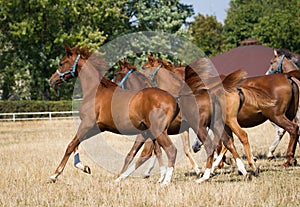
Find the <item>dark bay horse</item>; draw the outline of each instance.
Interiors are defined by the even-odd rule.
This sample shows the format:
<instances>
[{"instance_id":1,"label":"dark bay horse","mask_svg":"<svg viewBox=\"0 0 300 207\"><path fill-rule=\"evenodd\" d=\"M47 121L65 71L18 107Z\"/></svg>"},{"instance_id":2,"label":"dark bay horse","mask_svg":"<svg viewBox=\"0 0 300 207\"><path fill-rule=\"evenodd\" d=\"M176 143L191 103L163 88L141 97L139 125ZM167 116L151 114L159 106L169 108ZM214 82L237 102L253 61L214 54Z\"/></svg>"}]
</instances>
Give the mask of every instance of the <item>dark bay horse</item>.
<instances>
[{"instance_id":1,"label":"dark bay horse","mask_svg":"<svg viewBox=\"0 0 300 207\"><path fill-rule=\"evenodd\" d=\"M288 51L284 50L279 50L274 49L274 57L270 62L270 66L267 72L266 71L266 75L278 73L287 73L295 70L299 70L300 64L300 56L294 56L297 54L293 54ZM272 143L269 148L269 151L267 155L268 159L270 160L274 159L274 152L276 149L279 143L286 131L282 128L273 123L272 123L276 132L275 135L275 139ZM295 121L298 125L300 128L300 105L298 105L298 108L297 113L295 117ZM298 86L298 89L300 86L300 82L294 79ZM298 137L299 146L300 145L300 141ZM299 65L298 67L296 64L297 62ZM294 61L290 60L293 59ZM299 62L298 60L299 57Z\"/></svg>"},{"instance_id":2,"label":"dark bay horse","mask_svg":"<svg viewBox=\"0 0 300 207\"><path fill-rule=\"evenodd\" d=\"M167 134L168 127L179 112L178 106L174 97L165 91L155 88L146 88L139 91L124 90L109 80L103 77L106 68L103 59L92 53L86 48L71 48L65 45L66 54L61 60L58 69L52 76L50 80L51 85L55 86L74 77L79 76L83 94L83 101L80 108L80 117L82 121L74 138L69 144L61 161L51 178L52 181L56 181L58 177L62 172L70 155L74 152L75 156L75 166L86 172L90 173L89 168L82 165L79 159L78 148L80 142L98 133L105 131L109 131L114 133L131 135L138 134L142 134L145 139L151 137L154 143L162 147L167 154L168 164L166 175L162 184L167 184L171 182L176 156L177 150Z\"/></svg>"},{"instance_id":3,"label":"dark bay horse","mask_svg":"<svg viewBox=\"0 0 300 207\"><path fill-rule=\"evenodd\" d=\"M244 135L247 139L247 135L243 134L244 131L238 125L235 117L239 108L240 101L240 93L246 94L245 102L251 106L258 108L258 107L263 108L274 105L273 100L269 98L268 94L256 89L251 86L239 87L243 84L232 84L236 81L240 81L234 75L221 78L224 80L220 82L220 77L210 77L206 73L207 68L211 67L211 63L206 59L201 59L193 63L193 67L199 68L202 70L197 74L190 66L186 67L184 76L179 77L185 77L185 81L193 91L195 97L199 97L198 107L200 120L204 121L207 125L201 125L202 131L206 127L210 127L212 126L206 123L210 123L205 117L213 117L213 111L206 109L215 107L216 103L215 100L209 100L212 97L206 96L218 83L223 83L225 91L225 97L218 97L218 105L222 105L222 108L226 107L225 117L219 117L219 119L224 119L230 128L226 127L231 137L228 137L228 134L224 133L218 133L215 127L212 129L217 137L222 134L225 137L221 137L223 142L233 155L237 163L239 169L245 177L250 176L245 169L243 164L236 151L235 147L232 142L232 133L228 130L232 128L240 137L245 149L248 159L248 161L253 170L256 171L256 166L254 166L254 160L251 164L252 155L248 141L242 139ZM150 67L150 73L152 73L155 68L159 66L163 69L163 62L153 60L153 58L144 65L144 68ZM199 182L209 179L211 165L206 165L210 167L205 170L204 176L197 181ZM198 75L203 73L201 79L206 76L205 85ZM207 102L211 104L210 106L202 107L202 102ZM236 87L227 88L229 82ZM178 67L172 68L176 70L182 71L182 68ZM207 164L211 161L210 160L207 161ZM160 79L157 76L157 81ZM171 68L166 69L171 70L173 69ZM150 66L156 66L151 68ZM162 81L164 79L160 77ZM199 93L201 90L201 96ZM218 96L221 96L220 92Z\"/></svg>"}]
</instances>

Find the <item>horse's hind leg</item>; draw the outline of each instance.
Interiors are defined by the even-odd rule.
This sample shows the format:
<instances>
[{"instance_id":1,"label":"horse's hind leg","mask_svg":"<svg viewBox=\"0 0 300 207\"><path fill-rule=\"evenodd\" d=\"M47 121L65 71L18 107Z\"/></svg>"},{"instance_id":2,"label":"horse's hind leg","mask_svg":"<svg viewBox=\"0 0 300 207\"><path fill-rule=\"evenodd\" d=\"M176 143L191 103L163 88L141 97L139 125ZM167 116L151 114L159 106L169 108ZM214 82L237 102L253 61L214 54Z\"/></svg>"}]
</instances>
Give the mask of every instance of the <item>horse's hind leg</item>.
<instances>
[{"instance_id":1,"label":"horse's hind leg","mask_svg":"<svg viewBox=\"0 0 300 207\"><path fill-rule=\"evenodd\" d=\"M137 135L137 136L133 146L132 147L130 151L127 155L125 159L124 164L120 173L120 174L124 173L127 169L129 165L132 161L135 156L144 143L145 141L145 140L141 134Z\"/></svg>"},{"instance_id":2,"label":"horse's hind leg","mask_svg":"<svg viewBox=\"0 0 300 207\"><path fill-rule=\"evenodd\" d=\"M190 142L189 135L188 131L184 131L181 135L183 146L185 154L188 158L191 164L197 175L197 177L200 173L200 171L199 167L196 162L191 153L190 146Z\"/></svg>"},{"instance_id":3,"label":"horse's hind leg","mask_svg":"<svg viewBox=\"0 0 300 207\"><path fill-rule=\"evenodd\" d=\"M226 132L224 132L221 138L222 141L224 145L231 153L233 157L236 162L238 169L243 175L246 179L250 179L251 177L252 176L248 173L247 172L243 163L238 154L235 146L233 140L233 136L231 130L226 126L225 125ZM225 152L225 149L224 150Z\"/></svg>"},{"instance_id":4,"label":"horse's hind leg","mask_svg":"<svg viewBox=\"0 0 300 207\"><path fill-rule=\"evenodd\" d=\"M290 135L290 139L287 151L286 153L287 159L286 163L283 164L283 167L287 167L290 166L295 165L297 161L295 160L294 156L296 148L296 143L298 138L298 125L295 123L291 121L285 116L277 116L279 117L275 117L271 120L279 126L285 129Z\"/></svg>"},{"instance_id":5,"label":"horse's hind leg","mask_svg":"<svg viewBox=\"0 0 300 207\"><path fill-rule=\"evenodd\" d=\"M115 181L115 182L119 182L124 179L128 177L131 174L138 168L146 161L150 158L154 149L154 145L152 140L150 141L146 141L145 144L143 142L142 144L144 144L144 149L143 150L139 158L136 162L135 164L130 167L119 176Z\"/></svg>"},{"instance_id":6,"label":"horse's hind leg","mask_svg":"<svg viewBox=\"0 0 300 207\"><path fill-rule=\"evenodd\" d=\"M258 170L256 166L255 165L254 157L253 157L250 146L247 133L240 127L236 119L237 118L229 118L227 121L228 126L229 126L232 131L239 139L243 145L245 153L247 157L248 162L250 166L251 167L253 172L256 174L258 173Z\"/></svg>"},{"instance_id":7,"label":"horse's hind leg","mask_svg":"<svg viewBox=\"0 0 300 207\"><path fill-rule=\"evenodd\" d=\"M173 173L175 162L176 160L177 150L175 146L167 134L167 130L166 130L156 138L159 145L163 148L167 155L168 161L168 166L165 177L162 183L162 185L168 185L171 181Z\"/></svg>"}]
</instances>

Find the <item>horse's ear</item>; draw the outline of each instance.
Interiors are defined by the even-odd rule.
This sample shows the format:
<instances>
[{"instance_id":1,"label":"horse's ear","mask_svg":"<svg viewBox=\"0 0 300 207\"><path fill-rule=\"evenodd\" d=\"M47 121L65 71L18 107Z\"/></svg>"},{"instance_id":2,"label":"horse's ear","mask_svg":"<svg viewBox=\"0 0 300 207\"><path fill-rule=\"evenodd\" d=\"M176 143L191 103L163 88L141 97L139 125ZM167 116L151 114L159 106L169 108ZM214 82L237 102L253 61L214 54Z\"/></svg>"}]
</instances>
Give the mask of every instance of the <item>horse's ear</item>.
<instances>
[{"instance_id":1,"label":"horse's ear","mask_svg":"<svg viewBox=\"0 0 300 207\"><path fill-rule=\"evenodd\" d=\"M72 55L72 51L71 47L67 44L64 45L65 49L65 50L68 55Z\"/></svg>"},{"instance_id":2,"label":"horse's ear","mask_svg":"<svg viewBox=\"0 0 300 207\"><path fill-rule=\"evenodd\" d=\"M123 66L123 62L120 60L119 59L118 63L121 68Z\"/></svg>"},{"instance_id":3,"label":"horse's ear","mask_svg":"<svg viewBox=\"0 0 300 207\"><path fill-rule=\"evenodd\" d=\"M152 61L153 60L153 56L152 58L151 54L148 53L147 56L148 57L148 61Z\"/></svg>"},{"instance_id":4,"label":"horse's ear","mask_svg":"<svg viewBox=\"0 0 300 207\"><path fill-rule=\"evenodd\" d=\"M128 63L128 61L126 57L124 57L123 61L125 62L123 63Z\"/></svg>"},{"instance_id":5,"label":"horse's ear","mask_svg":"<svg viewBox=\"0 0 300 207\"><path fill-rule=\"evenodd\" d=\"M274 49L274 56L277 57L278 57L278 54L276 49Z\"/></svg>"}]
</instances>

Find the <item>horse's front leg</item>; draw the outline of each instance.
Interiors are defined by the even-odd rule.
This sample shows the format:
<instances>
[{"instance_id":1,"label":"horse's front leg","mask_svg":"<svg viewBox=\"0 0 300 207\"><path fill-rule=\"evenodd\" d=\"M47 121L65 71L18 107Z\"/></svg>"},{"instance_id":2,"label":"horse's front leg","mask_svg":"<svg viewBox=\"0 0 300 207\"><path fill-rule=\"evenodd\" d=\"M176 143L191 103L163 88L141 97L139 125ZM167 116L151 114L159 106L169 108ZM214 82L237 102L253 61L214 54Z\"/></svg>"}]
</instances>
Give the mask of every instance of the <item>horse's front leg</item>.
<instances>
[{"instance_id":1,"label":"horse's front leg","mask_svg":"<svg viewBox=\"0 0 300 207\"><path fill-rule=\"evenodd\" d=\"M70 142L60 163L56 169L54 174L50 177L51 181L55 182L56 181L58 176L62 173L69 158L72 152L74 152L75 149L78 148L79 143L80 143L79 139L77 135L75 135L75 136L71 142Z\"/></svg>"},{"instance_id":2,"label":"horse's front leg","mask_svg":"<svg viewBox=\"0 0 300 207\"><path fill-rule=\"evenodd\" d=\"M75 147L74 154L74 166L79 169L86 173L91 174L91 171L89 166L84 166L81 162L79 155L79 152L78 147L79 146Z\"/></svg>"},{"instance_id":3,"label":"horse's front leg","mask_svg":"<svg viewBox=\"0 0 300 207\"><path fill-rule=\"evenodd\" d=\"M278 126L272 122L272 126L273 125L276 132L275 134L275 138L271 145L270 144L268 155L267 153L267 157L269 161L273 159L274 159L274 152L283 136L285 134L285 130L282 128Z\"/></svg>"},{"instance_id":4,"label":"horse's front leg","mask_svg":"<svg viewBox=\"0 0 300 207\"><path fill-rule=\"evenodd\" d=\"M81 162L79 156L78 147L80 143L84 140L93 136L96 134L100 133L100 131L95 123L89 125L86 123L81 122L81 123L78 130L76 135L68 145L64 155L54 174L50 177L51 181L55 182L56 181L58 176L62 173L69 158L73 151L74 153L74 166L80 169L85 172L90 174L91 172L90 168L88 166L84 166Z\"/></svg>"}]
</instances>

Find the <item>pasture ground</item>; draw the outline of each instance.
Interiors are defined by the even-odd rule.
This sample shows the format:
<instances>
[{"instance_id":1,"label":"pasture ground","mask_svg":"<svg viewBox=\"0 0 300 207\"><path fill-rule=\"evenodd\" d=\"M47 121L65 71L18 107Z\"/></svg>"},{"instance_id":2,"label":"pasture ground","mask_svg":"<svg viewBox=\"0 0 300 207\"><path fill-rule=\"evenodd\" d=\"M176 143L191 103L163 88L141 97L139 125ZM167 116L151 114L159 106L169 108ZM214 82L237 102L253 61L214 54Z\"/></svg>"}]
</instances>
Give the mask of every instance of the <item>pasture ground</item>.
<instances>
[{"instance_id":1,"label":"pasture ground","mask_svg":"<svg viewBox=\"0 0 300 207\"><path fill-rule=\"evenodd\" d=\"M73 155L70 159L63 173L56 183L48 183L49 176L52 175L62 157L66 147L75 134L74 120L61 120L57 121L0 122L0 167L1 171L0 188L0 206L95 206L300 206L300 165L286 169L280 168L285 160L284 156L289 137L285 135L276 152L276 161L267 162L266 155L269 145L273 141L274 131L269 122L248 130L253 154L259 157L257 162L260 166L261 172L258 177L253 177L252 181L244 181L242 176L237 173L236 169L226 165L222 170L218 170L216 175L208 182L200 184L194 182L196 178L187 159L182 159L176 163L172 185L163 188L156 182L160 176L156 173L147 180L140 177L131 177L118 184L114 182L116 175L105 170L91 160L84 150L80 148L82 162L91 167L92 174L88 175L78 170L73 167ZM200 166L204 166L204 159L199 158L200 153L194 155ZM244 155L240 142L235 140L240 155ZM300 163L299 145L297 146L296 157ZM244 162L248 168L245 157L242 158ZM107 138L116 135L106 134ZM125 151L130 150L126 147Z\"/></svg>"}]
</instances>

